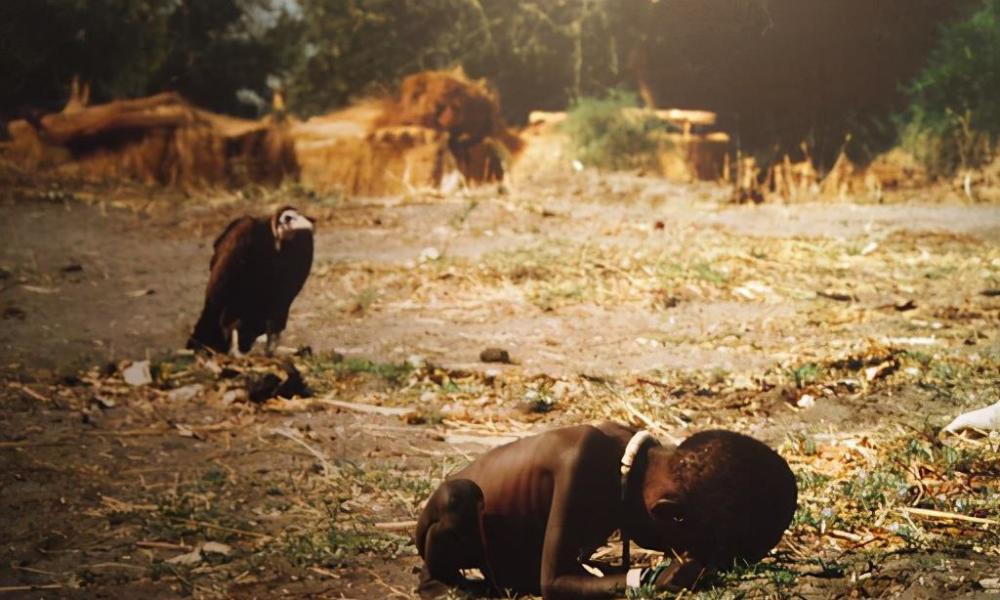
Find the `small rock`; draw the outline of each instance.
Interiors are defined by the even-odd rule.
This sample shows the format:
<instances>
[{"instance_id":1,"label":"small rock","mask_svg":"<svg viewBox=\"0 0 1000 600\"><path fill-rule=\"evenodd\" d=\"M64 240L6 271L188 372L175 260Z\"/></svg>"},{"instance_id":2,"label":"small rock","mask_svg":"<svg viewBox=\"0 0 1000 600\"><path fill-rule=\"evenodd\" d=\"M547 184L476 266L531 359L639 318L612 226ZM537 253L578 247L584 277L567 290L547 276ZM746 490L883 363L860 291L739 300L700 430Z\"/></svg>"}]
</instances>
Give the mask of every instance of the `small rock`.
<instances>
[{"instance_id":1,"label":"small rock","mask_svg":"<svg viewBox=\"0 0 1000 600\"><path fill-rule=\"evenodd\" d=\"M814 406L816 402L816 398L809 394L803 394L796 403L797 406L801 408L810 408Z\"/></svg>"},{"instance_id":2,"label":"small rock","mask_svg":"<svg viewBox=\"0 0 1000 600\"><path fill-rule=\"evenodd\" d=\"M486 363L497 363L510 364L511 360L508 351L500 348L491 347L483 350L480 354L480 361Z\"/></svg>"},{"instance_id":3,"label":"small rock","mask_svg":"<svg viewBox=\"0 0 1000 600\"><path fill-rule=\"evenodd\" d=\"M171 390L167 395L168 399L173 402L185 402L191 400L200 394L204 388L201 384L192 384Z\"/></svg>"},{"instance_id":4,"label":"small rock","mask_svg":"<svg viewBox=\"0 0 1000 600\"><path fill-rule=\"evenodd\" d=\"M137 361L133 362L122 371L123 378L126 383L133 386L142 386L151 384L153 380L150 369L150 363L147 359L143 361Z\"/></svg>"},{"instance_id":5,"label":"small rock","mask_svg":"<svg viewBox=\"0 0 1000 600\"><path fill-rule=\"evenodd\" d=\"M406 360L407 365L414 369L419 369L423 368L426 364L426 360L421 355L413 354L408 356Z\"/></svg>"},{"instance_id":6,"label":"small rock","mask_svg":"<svg viewBox=\"0 0 1000 600\"><path fill-rule=\"evenodd\" d=\"M991 578L987 578L983 579L978 582L985 590L992 591L1000 591L1000 577L995 577Z\"/></svg>"},{"instance_id":7,"label":"small rock","mask_svg":"<svg viewBox=\"0 0 1000 600\"><path fill-rule=\"evenodd\" d=\"M66 274L79 272L83 272L83 266L77 263L72 263L60 268L61 272Z\"/></svg>"}]
</instances>

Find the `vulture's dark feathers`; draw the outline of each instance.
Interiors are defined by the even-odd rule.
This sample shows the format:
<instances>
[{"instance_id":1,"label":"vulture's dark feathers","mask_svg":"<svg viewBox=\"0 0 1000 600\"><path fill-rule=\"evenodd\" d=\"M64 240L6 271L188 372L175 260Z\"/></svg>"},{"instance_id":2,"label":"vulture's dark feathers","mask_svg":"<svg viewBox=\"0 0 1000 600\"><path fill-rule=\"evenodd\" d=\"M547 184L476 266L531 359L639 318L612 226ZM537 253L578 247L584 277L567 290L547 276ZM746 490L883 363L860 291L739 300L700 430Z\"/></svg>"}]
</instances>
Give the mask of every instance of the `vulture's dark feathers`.
<instances>
[{"instance_id":1,"label":"vulture's dark feathers","mask_svg":"<svg viewBox=\"0 0 1000 600\"><path fill-rule=\"evenodd\" d=\"M268 351L272 351L286 325L290 306L307 279L313 259L313 221L289 206L284 206L269 218L242 217L231 222L215 241L203 311L188 342L188 347L194 349L211 349L222 354L230 350L235 332L238 342L236 350L243 353L249 351L257 337L265 333L268 338Z\"/></svg>"}]
</instances>

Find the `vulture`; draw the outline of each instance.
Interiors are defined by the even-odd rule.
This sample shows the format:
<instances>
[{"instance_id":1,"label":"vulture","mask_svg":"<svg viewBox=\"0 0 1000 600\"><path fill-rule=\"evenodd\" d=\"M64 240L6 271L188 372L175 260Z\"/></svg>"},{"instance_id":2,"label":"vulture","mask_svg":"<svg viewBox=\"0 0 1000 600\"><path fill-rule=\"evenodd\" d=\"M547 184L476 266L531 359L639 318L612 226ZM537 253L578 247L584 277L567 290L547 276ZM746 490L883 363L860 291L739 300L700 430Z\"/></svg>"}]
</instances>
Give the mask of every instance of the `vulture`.
<instances>
[{"instance_id":1,"label":"vulture","mask_svg":"<svg viewBox=\"0 0 1000 600\"><path fill-rule=\"evenodd\" d=\"M210 273L205 295L204 308L186 347L192 349L209 349L221 353L232 352L237 355L248 352L260 335L266 334L268 355L273 352L286 325L290 307L308 277L313 259L313 239L314 221L290 206L284 206L269 217L256 218L246 215L231 222L214 242L214 252L209 265Z\"/></svg>"}]
</instances>

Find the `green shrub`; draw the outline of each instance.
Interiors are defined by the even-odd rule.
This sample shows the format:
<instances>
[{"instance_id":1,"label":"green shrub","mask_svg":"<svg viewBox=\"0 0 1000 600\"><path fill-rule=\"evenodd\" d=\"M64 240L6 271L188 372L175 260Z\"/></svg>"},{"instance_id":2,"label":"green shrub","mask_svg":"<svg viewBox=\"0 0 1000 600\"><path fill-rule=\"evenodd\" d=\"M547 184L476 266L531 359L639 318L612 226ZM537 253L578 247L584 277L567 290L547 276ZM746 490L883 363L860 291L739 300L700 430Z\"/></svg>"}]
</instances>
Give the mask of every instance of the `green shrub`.
<instances>
[{"instance_id":1,"label":"green shrub","mask_svg":"<svg viewBox=\"0 0 1000 600\"><path fill-rule=\"evenodd\" d=\"M979 166L992 158L1000 132L1000 18L1000 0L985 0L969 17L946 26L924 69L906 88L911 104L901 120L901 143L924 162L933 175L947 175L960 168Z\"/></svg>"},{"instance_id":2,"label":"green shrub","mask_svg":"<svg viewBox=\"0 0 1000 600\"><path fill-rule=\"evenodd\" d=\"M606 98L581 98L573 103L562 126L575 148L576 158L586 165L615 170L650 168L656 166L658 159L658 150L666 144L663 134L669 126L653 114L637 110L637 98L633 93L621 90L613 90Z\"/></svg>"}]
</instances>

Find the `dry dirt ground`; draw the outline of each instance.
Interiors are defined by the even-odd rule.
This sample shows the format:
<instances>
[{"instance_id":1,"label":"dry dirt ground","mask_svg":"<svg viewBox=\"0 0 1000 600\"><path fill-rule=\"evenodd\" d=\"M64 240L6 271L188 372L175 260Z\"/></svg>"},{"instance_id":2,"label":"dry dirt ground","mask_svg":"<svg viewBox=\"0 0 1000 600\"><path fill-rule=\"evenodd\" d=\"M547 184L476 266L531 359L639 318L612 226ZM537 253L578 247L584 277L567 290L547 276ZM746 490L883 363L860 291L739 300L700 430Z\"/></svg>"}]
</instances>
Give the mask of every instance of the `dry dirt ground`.
<instances>
[{"instance_id":1,"label":"dry dirt ground","mask_svg":"<svg viewBox=\"0 0 1000 600\"><path fill-rule=\"evenodd\" d=\"M511 189L362 200L312 196L301 191L171 194L131 187L107 188L10 177L0 190L4 218L0 224L0 407L0 595L55 598L411 597L418 563L409 535L422 502L444 476L494 445L556 425L617 419L648 426L664 439L678 440L697 430L721 426L756 435L782 451L800 479L800 509L784 541L764 563L708 580L696 597L996 597L1000 591L1000 438L937 435L955 414L1000 400L1000 206L938 202L930 191L890 204L838 203L732 206L715 186L679 186L637 176L585 174L519 181ZM311 278L293 308L282 358L206 359L179 351L200 308L213 236L233 217L290 201L318 219L317 255ZM314 396L253 403L245 395L268 372L280 373L283 360L300 370ZM152 383L135 387L124 382L123 369L149 359ZM514 364L483 364L478 354L488 346L508 349Z\"/></svg>"}]
</instances>

